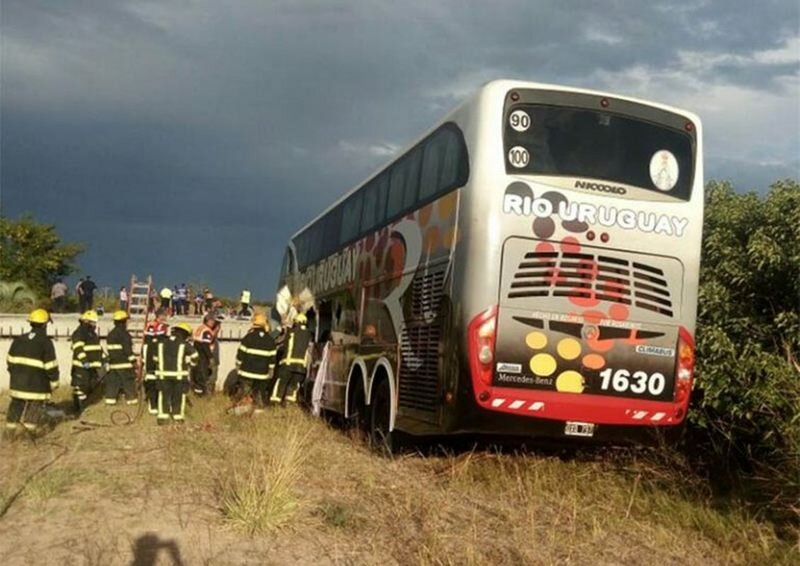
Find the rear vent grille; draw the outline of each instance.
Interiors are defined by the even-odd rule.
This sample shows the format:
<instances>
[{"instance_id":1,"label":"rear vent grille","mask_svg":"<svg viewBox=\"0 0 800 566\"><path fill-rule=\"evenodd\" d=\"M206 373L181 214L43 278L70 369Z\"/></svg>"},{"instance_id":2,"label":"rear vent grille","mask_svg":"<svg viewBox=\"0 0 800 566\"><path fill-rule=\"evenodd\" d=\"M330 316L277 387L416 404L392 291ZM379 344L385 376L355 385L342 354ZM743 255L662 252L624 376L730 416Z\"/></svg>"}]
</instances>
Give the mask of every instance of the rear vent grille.
<instances>
[{"instance_id":1,"label":"rear vent grille","mask_svg":"<svg viewBox=\"0 0 800 566\"><path fill-rule=\"evenodd\" d=\"M400 338L401 366L400 370L398 403L400 407L431 413L436 411L440 395L440 361L441 325L442 317L439 316L444 292L445 264L430 269L427 273L416 275L411 285L410 294L406 295L411 316L407 319Z\"/></svg>"},{"instance_id":2,"label":"rear vent grille","mask_svg":"<svg viewBox=\"0 0 800 566\"><path fill-rule=\"evenodd\" d=\"M532 252L526 253L515 274L507 295L509 299L536 297L571 297L609 301L637 307L673 317L673 307L669 289L663 270L643 263L602 255L561 252Z\"/></svg>"}]
</instances>

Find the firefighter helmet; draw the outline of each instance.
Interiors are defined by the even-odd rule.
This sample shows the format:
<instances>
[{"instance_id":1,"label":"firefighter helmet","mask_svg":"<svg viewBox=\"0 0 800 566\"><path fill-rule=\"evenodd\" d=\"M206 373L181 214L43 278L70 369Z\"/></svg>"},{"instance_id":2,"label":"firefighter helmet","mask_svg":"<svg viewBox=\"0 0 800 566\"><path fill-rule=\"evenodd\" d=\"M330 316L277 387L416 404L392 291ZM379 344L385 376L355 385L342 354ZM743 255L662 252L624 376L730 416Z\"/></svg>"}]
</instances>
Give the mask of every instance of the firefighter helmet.
<instances>
[{"instance_id":1,"label":"firefighter helmet","mask_svg":"<svg viewBox=\"0 0 800 566\"><path fill-rule=\"evenodd\" d=\"M175 325L173 327L174 330L181 330L189 335L192 334L192 326L187 323L183 322Z\"/></svg>"},{"instance_id":2,"label":"firefighter helmet","mask_svg":"<svg viewBox=\"0 0 800 566\"><path fill-rule=\"evenodd\" d=\"M114 312L113 316L113 320L116 321L123 321L128 319L128 313L124 310L118 310Z\"/></svg>"},{"instance_id":3,"label":"firefighter helmet","mask_svg":"<svg viewBox=\"0 0 800 566\"><path fill-rule=\"evenodd\" d=\"M269 324L265 315L261 313L258 313L253 316L252 322L252 326L267 329L269 329Z\"/></svg>"},{"instance_id":4,"label":"firefighter helmet","mask_svg":"<svg viewBox=\"0 0 800 566\"><path fill-rule=\"evenodd\" d=\"M88 310L83 313L80 318L81 321L97 323L98 321L98 317L97 312L92 310Z\"/></svg>"},{"instance_id":5,"label":"firefighter helmet","mask_svg":"<svg viewBox=\"0 0 800 566\"><path fill-rule=\"evenodd\" d=\"M47 324L50 320L50 316L47 310L40 308L34 310L29 314L28 321L35 324Z\"/></svg>"}]
</instances>

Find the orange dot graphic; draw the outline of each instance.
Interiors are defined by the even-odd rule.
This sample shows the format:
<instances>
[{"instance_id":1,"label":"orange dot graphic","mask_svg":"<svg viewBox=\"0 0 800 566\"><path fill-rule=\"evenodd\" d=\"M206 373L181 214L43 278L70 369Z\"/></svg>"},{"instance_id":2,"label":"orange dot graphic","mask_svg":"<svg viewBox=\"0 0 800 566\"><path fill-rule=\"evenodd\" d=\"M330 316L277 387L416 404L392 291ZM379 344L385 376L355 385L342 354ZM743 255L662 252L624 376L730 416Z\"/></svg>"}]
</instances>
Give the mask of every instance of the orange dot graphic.
<instances>
[{"instance_id":1,"label":"orange dot graphic","mask_svg":"<svg viewBox=\"0 0 800 566\"><path fill-rule=\"evenodd\" d=\"M426 226L429 222L431 218L433 210L433 203L431 203L420 210L419 215L418 221L421 226Z\"/></svg>"},{"instance_id":2,"label":"orange dot graphic","mask_svg":"<svg viewBox=\"0 0 800 566\"><path fill-rule=\"evenodd\" d=\"M576 253L580 251L581 247L577 239L573 236L569 236L561 239L561 251L567 253Z\"/></svg>"},{"instance_id":3,"label":"orange dot graphic","mask_svg":"<svg viewBox=\"0 0 800 566\"><path fill-rule=\"evenodd\" d=\"M597 354L589 354L584 356L582 362L585 367L591 369L598 370L605 366L605 359L601 355Z\"/></svg>"},{"instance_id":4,"label":"orange dot graphic","mask_svg":"<svg viewBox=\"0 0 800 566\"><path fill-rule=\"evenodd\" d=\"M427 229L424 236L423 245L424 252L429 254L433 252L438 247L440 239L440 231L436 226L432 226Z\"/></svg>"},{"instance_id":5,"label":"orange dot graphic","mask_svg":"<svg viewBox=\"0 0 800 566\"><path fill-rule=\"evenodd\" d=\"M445 230L442 240L443 246L448 250L452 248L457 240L457 231L455 225Z\"/></svg>"},{"instance_id":6,"label":"orange dot graphic","mask_svg":"<svg viewBox=\"0 0 800 566\"><path fill-rule=\"evenodd\" d=\"M438 200L437 203L437 209L438 217L442 220L446 220L450 218L454 215L456 209L458 194L456 190Z\"/></svg>"},{"instance_id":7,"label":"orange dot graphic","mask_svg":"<svg viewBox=\"0 0 800 566\"><path fill-rule=\"evenodd\" d=\"M555 250L551 243L543 242L539 242L535 248L535 252L540 253L550 253Z\"/></svg>"},{"instance_id":8,"label":"orange dot graphic","mask_svg":"<svg viewBox=\"0 0 800 566\"><path fill-rule=\"evenodd\" d=\"M611 318L618 321L627 320L629 315L629 309L625 305L619 304L613 304L609 309L609 314Z\"/></svg>"}]
</instances>

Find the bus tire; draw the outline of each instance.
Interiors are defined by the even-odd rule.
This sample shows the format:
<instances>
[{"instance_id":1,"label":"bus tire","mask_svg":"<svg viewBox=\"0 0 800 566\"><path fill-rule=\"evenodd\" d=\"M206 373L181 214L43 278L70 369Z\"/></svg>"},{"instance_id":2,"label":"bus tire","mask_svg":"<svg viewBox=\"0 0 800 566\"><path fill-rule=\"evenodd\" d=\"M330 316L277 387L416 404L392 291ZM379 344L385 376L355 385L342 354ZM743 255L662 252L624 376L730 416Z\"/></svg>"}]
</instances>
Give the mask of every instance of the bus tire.
<instances>
[{"instance_id":1,"label":"bus tire","mask_svg":"<svg viewBox=\"0 0 800 566\"><path fill-rule=\"evenodd\" d=\"M368 420L369 424L369 440L370 448L381 455L390 456L399 449L397 439L398 435L390 430L391 406L391 393L388 379L383 378L377 384L371 401Z\"/></svg>"},{"instance_id":2,"label":"bus tire","mask_svg":"<svg viewBox=\"0 0 800 566\"><path fill-rule=\"evenodd\" d=\"M347 428L355 429L359 431L367 432L368 418L365 393L361 374L358 372L353 375L352 382L352 389L347 400L348 406L348 411Z\"/></svg>"}]
</instances>

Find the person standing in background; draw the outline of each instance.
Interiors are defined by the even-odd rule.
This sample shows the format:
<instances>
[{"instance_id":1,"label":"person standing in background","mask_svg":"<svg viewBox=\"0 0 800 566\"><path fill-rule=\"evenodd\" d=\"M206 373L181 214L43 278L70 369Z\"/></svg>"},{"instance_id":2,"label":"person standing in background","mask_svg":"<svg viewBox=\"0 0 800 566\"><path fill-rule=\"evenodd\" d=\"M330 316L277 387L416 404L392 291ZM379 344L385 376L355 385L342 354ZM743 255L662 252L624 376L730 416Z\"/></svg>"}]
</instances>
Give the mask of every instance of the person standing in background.
<instances>
[{"instance_id":1,"label":"person standing in background","mask_svg":"<svg viewBox=\"0 0 800 566\"><path fill-rule=\"evenodd\" d=\"M169 287L165 287L160 290L161 308L171 314L172 314L171 307L171 302L173 294L171 289Z\"/></svg>"},{"instance_id":2,"label":"person standing in background","mask_svg":"<svg viewBox=\"0 0 800 566\"><path fill-rule=\"evenodd\" d=\"M241 306L240 312L238 314L239 317L249 317L251 313L250 308L251 297L251 293L249 289L243 289L242 291L240 300Z\"/></svg>"},{"instance_id":3,"label":"person standing in background","mask_svg":"<svg viewBox=\"0 0 800 566\"><path fill-rule=\"evenodd\" d=\"M178 304L178 314L185 315L189 315L188 308L188 290L185 283L183 283L177 288Z\"/></svg>"},{"instance_id":4,"label":"person standing in background","mask_svg":"<svg viewBox=\"0 0 800 566\"><path fill-rule=\"evenodd\" d=\"M75 288L75 292L78 299L78 308L81 315L85 310L85 304L83 296L83 290L82 286L85 278L81 277L76 284Z\"/></svg>"},{"instance_id":5,"label":"person standing in background","mask_svg":"<svg viewBox=\"0 0 800 566\"><path fill-rule=\"evenodd\" d=\"M95 290L98 288L92 279L91 276L87 275L81 284L82 294L84 302L84 307L81 312L85 312L93 309L94 298L93 297Z\"/></svg>"},{"instance_id":6,"label":"person standing in background","mask_svg":"<svg viewBox=\"0 0 800 566\"><path fill-rule=\"evenodd\" d=\"M119 291L119 297L120 309L127 312L128 308L128 293L126 287L122 286Z\"/></svg>"},{"instance_id":7,"label":"person standing in background","mask_svg":"<svg viewBox=\"0 0 800 566\"><path fill-rule=\"evenodd\" d=\"M58 312L61 313L65 311L66 301L67 286L63 283L62 279L58 279L51 289L51 298L53 302L54 312Z\"/></svg>"},{"instance_id":8,"label":"person standing in background","mask_svg":"<svg viewBox=\"0 0 800 566\"><path fill-rule=\"evenodd\" d=\"M204 301L202 293L198 291L194 297L194 315L198 316L202 314L203 306L203 301Z\"/></svg>"},{"instance_id":9,"label":"person standing in background","mask_svg":"<svg viewBox=\"0 0 800 566\"><path fill-rule=\"evenodd\" d=\"M211 313L213 309L214 305L214 297L213 293L209 288L205 288L204 290L205 310L205 314Z\"/></svg>"}]
</instances>

